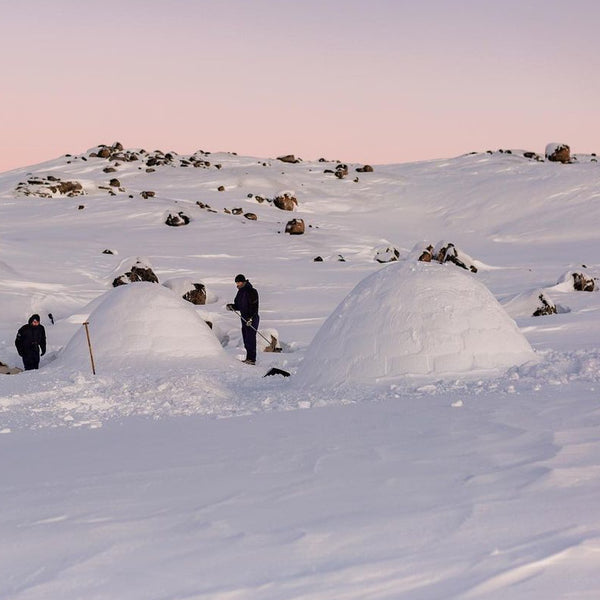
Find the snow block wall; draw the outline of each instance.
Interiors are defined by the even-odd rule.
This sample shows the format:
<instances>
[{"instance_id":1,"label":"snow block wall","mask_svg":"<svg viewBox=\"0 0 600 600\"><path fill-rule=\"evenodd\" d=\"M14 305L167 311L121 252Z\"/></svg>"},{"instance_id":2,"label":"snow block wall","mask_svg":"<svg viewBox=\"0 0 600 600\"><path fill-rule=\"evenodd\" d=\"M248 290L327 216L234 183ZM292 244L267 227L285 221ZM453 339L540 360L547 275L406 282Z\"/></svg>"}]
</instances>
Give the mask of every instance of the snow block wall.
<instances>
[{"instance_id":1,"label":"snow block wall","mask_svg":"<svg viewBox=\"0 0 600 600\"><path fill-rule=\"evenodd\" d=\"M490 371L497 372L536 359L533 350L516 325L486 287L472 275L452 265L439 265L431 263L396 263L385 267L361 281L323 324L308 349L298 374L307 384L336 385L348 382L373 383L383 379L401 376L437 376Z\"/></svg>"},{"instance_id":2,"label":"snow block wall","mask_svg":"<svg viewBox=\"0 0 600 600\"><path fill-rule=\"evenodd\" d=\"M196 363L200 359L226 363L229 359L216 337L190 304L165 287L154 283L137 282L115 288L104 295L89 317L89 330L95 361L99 372L109 366L113 369L125 366L145 366L172 361L178 364ZM57 359L57 363L80 369L89 369L90 360L85 331L82 326L64 348Z\"/></svg>"}]
</instances>

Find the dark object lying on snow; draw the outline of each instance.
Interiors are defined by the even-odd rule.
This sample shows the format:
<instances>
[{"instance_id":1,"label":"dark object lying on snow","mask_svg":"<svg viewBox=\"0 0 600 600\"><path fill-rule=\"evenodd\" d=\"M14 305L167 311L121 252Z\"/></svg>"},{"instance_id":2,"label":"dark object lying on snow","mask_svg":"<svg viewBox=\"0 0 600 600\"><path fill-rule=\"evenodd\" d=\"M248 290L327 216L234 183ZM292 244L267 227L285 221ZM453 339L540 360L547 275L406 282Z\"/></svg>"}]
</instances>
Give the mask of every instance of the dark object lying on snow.
<instances>
[{"instance_id":1,"label":"dark object lying on snow","mask_svg":"<svg viewBox=\"0 0 600 600\"><path fill-rule=\"evenodd\" d=\"M289 377L290 373L284 370L274 367L273 367L262 377L265 377L275 375L281 375L285 377Z\"/></svg>"}]
</instances>

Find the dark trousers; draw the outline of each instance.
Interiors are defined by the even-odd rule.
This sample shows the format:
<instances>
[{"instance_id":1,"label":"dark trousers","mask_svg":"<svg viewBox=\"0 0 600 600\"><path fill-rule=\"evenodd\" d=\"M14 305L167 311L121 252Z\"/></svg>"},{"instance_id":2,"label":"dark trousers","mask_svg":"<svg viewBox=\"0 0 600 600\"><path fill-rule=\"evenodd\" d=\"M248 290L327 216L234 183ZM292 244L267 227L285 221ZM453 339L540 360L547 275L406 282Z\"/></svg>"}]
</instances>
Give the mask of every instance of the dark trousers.
<instances>
[{"instance_id":1,"label":"dark trousers","mask_svg":"<svg viewBox=\"0 0 600 600\"><path fill-rule=\"evenodd\" d=\"M246 350L246 359L254 361L256 360L256 338L259 321L260 320L258 314L252 318L252 327L246 325L246 321L242 319L242 334L244 346Z\"/></svg>"},{"instance_id":2,"label":"dark trousers","mask_svg":"<svg viewBox=\"0 0 600 600\"><path fill-rule=\"evenodd\" d=\"M40 360L39 352L24 354L22 357L24 368L24 370L31 370L38 369Z\"/></svg>"}]
</instances>

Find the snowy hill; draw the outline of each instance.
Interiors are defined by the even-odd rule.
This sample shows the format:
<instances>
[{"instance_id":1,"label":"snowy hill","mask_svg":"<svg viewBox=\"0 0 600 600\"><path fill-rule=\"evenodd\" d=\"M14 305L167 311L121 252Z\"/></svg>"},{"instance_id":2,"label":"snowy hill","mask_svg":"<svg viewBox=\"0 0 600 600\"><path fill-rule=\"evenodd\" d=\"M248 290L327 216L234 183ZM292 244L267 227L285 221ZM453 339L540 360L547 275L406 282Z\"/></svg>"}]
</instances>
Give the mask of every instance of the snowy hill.
<instances>
[{"instance_id":1,"label":"snowy hill","mask_svg":"<svg viewBox=\"0 0 600 600\"><path fill-rule=\"evenodd\" d=\"M600 595L598 574L600 438L600 308L597 230L600 224L599 167L594 155L574 155L571 164L554 163L522 150L483 152L442 160L372 167L325 160L307 162L199 151L192 155L124 148L114 143L0 175L0 362L21 367L13 342L17 329L34 313L41 314L49 344L39 371L0 376L0 416L3 512L0 598L240 598L288 600L294 598L592 598ZM235 296L235 274L244 273L260 291L261 334L278 337L282 353L260 352L255 368L244 364L239 319L224 307ZM137 263L151 268L159 282L112 286ZM203 285L207 303L195 306L181 298L194 284ZM376 359L401 354L413 357L379 373ZM88 320L98 370L92 375L83 325ZM262 377L271 366L286 369L292 377ZM304 221L304 234L285 233L292 219ZM575 290L582 277L594 291ZM435 256L430 264L417 260L426 251ZM436 262L442 248L453 261ZM532 316L540 307L553 314Z\"/></svg>"}]
</instances>

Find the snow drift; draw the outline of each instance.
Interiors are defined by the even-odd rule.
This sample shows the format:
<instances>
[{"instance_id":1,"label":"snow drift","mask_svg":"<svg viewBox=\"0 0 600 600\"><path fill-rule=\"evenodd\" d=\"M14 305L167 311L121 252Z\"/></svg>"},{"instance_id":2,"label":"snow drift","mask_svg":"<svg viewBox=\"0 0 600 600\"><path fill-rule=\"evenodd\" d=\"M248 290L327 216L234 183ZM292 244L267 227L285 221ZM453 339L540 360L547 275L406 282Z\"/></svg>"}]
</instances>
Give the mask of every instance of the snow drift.
<instances>
[{"instance_id":1,"label":"snow drift","mask_svg":"<svg viewBox=\"0 0 600 600\"><path fill-rule=\"evenodd\" d=\"M361 281L335 310L316 334L300 367L300 374L304 381L321 385L336 385L348 382L374 383L383 378L412 375L439 376L460 373L490 371L495 373L534 359L535 355L529 343L487 288L472 276L453 266L422 263L406 263L387 266Z\"/></svg>"},{"instance_id":2,"label":"snow drift","mask_svg":"<svg viewBox=\"0 0 600 600\"><path fill-rule=\"evenodd\" d=\"M106 293L89 317L89 329L96 365L99 370L106 366L115 367L152 365L153 369L158 364L175 360L178 364L200 360L212 363L230 360L209 327L200 317L191 304L185 301L163 286L145 282L138 282L118 287ZM89 368L89 354L85 332L83 326L70 340L58 357L57 362L78 369Z\"/></svg>"}]
</instances>

